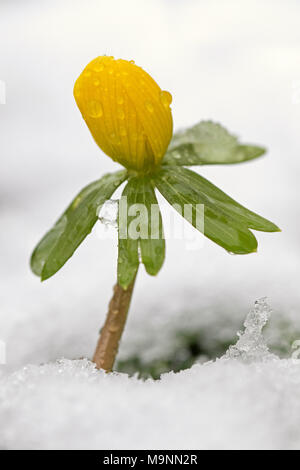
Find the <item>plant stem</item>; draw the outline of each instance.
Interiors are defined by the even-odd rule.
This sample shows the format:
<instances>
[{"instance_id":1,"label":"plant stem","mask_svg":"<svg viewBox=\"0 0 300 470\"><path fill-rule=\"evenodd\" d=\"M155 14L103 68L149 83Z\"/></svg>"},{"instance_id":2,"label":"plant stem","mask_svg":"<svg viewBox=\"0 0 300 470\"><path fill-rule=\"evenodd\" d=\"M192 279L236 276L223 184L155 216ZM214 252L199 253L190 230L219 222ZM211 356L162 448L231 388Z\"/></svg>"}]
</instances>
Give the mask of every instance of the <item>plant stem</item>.
<instances>
[{"instance_id":1,"label":"plant stem","mask_svg":"<svg viewBox=\"0 0 300 470\"><path fill-rule=\"evenodd\" d=\"M103 369L108 372L112 370L118 350L120 338L121 338L125 324L136 278L136 275L132 282L125 291L118 283L114 286L113 295L109 304L106 320L102 329L100 335L94 355L93 361L98 369Z\"/></svg>"}]
</instances>

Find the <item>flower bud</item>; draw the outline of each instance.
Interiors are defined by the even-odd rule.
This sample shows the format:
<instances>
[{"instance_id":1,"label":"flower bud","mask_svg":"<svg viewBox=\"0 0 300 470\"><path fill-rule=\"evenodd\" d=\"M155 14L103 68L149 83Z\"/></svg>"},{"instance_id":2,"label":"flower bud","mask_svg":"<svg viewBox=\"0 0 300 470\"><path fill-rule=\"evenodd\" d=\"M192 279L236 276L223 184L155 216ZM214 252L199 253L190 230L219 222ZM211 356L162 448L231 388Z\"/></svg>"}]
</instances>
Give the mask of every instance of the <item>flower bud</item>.
<instances>
[{"instance_id":1,"label":"flower bud","mask_svg":"<svg viewBox=\"0 0 300 470\"><path fill-rule=\"evenodd\" d=\"M135 65L133 61L128 61L120 59L116 60L112 57L100 56L89 63L76 81L74 89L75 100L90 131L97 144L107 155L127 168L142 172L150 172L159 166L171 139L173 125L170 105L172 101L172 95L166 91L162 91L155 81L141 68Z\"/></svg>"}]
</instances>

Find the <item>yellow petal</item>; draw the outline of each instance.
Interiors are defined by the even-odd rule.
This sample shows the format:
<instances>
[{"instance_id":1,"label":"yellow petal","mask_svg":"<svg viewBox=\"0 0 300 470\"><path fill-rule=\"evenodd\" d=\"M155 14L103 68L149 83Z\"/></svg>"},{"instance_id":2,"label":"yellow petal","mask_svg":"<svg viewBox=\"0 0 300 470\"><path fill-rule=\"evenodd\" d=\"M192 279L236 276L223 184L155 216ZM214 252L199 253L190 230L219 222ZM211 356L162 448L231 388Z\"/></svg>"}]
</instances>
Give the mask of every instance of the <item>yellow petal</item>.
<instances>
[{"instance_id":1,"label":"yellow petal","mask_svg":"<svg viewBox=\"0 0 300 470\"><path fill-rule=\"evenodd\" d=\"M162 91L155 81L141 68L135 65L133 61L116 60L112 57L102 56L90 62L76 81L74 89L75 100L95 140L101 149L114 160L129 168L144 172L152 171L160 164L169 144L172 134L173 124L170 106L172 99L171 94L166 91Z\"/></svg>"}]
</instances>

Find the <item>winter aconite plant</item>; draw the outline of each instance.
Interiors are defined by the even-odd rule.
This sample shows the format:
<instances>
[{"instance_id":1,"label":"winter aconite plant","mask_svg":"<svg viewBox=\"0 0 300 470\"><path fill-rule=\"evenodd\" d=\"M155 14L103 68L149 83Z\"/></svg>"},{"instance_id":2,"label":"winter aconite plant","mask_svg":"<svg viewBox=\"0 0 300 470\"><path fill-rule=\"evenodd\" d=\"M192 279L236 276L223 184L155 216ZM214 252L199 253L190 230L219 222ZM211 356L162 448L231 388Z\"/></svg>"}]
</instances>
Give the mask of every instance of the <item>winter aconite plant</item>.
<instances>
[{"instance_id":1,"label":"winter aconite plant","mask_svg":"<svg viewBox=\"0 0 300 470\"><path fill-rule=\"evenodd\" d=\"M171 109L172 96L169 92L161 90L155 81L141 68L129 61L102 56L89 63L75 83L74 94L79 109L94 139L103 152L122 165L125 169L104 176L82 189L56 223L35 248L31 260L32 271L43 280L50 278L65 264L92 229L98 218L100 209L122 183L127 182L119 202L118 219L118 267L117 280L105 323L102 329L94 357L97 367L108 371L112 370L125 322L139 265L141 262L150 275L156 275L162 266L165 255L165 243L160 212L155 193L155 187L172 206L196 228L203 231L204 235L229 252L237 254L245 254L257 251L257 241L250 229L269 232L279 231L276 225L242 206L200 175L186 168L194 165L229 164L240 163L260 156L266 151L258 146L240 144L238 140L218 124L203 121L189 129L174 134Z\"/></svg>"}]
</instances>

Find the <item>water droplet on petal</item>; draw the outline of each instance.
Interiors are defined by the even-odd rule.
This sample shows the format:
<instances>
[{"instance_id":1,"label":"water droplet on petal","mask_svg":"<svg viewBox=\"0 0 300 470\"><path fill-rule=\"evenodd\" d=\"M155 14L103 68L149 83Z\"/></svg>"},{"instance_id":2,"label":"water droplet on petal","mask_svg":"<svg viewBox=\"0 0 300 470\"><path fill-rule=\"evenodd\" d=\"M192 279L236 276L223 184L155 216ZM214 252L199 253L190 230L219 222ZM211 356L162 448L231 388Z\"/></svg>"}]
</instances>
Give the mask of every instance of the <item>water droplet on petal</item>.
<instances>
[{"instance_id":1,"label":"water droplet on petal","mask_svg":"<svg viewBox=\"0 0 300 470\"><path fill-rule=\"evenodd\" d=\"M165 108L169 107L172 102L172 95L167 91L163 91L160 94L160 98L161 102Z\"/></svg>"},{"instance_id":2,"label":"water droplet on petal","mask_svg":"<svg viewBox=\"0 0 300 470\"><path fill-rule=\"evenodd\" d=\"M135 64L135 61L134 60L130 60L129 63L131 64Z\"/></svg>"},{"instance_id":3,"label":"water droplet on petal","mask_svg":"<svg viewBox=\"0 0 300 470\"><path fill-rule=\"evenodd\" d=\"M89 116L94 118L98 118L102 116L103 114L103 110L102 106L100 102L95 100L92 100L88 102L88 109L87 111Z\"/></svg>"},{"instance_id":4,"label":"water droplet on petal","mask_svg":"<svg viewBox=\"0 0 300 470\"><path fill-rule=\"evenodd\" d=\"M152 103L148 101L148 102L145 103L145 106L147 110L151 113L154 111L154 108Z\"/></svg>"},{"instance_id":5,"label":"water droplet on petal","mask_svg":"<svg viewBox=\"0 0 300 470\"><path fill-rule=\"evenodd\" d=\"M94 82L94 86L99 86L100 82L99 80L95 80Z\"/></svg>"},{"instance_id":6,"label":"water droplet on petal","mask_svg":"<svg viewBox=\"0 0 300 470\"><path fill-rule=\"evenodd\" d=\"M119 118L119 119L124 120L125 116L125 114L123 110L124 109L118 109L117 114Z\"/></svg>"},{"instance_id":7,"label":"water droplet on petal","mask_svg":"<svg viewBox=\"0 0 300 470\"><path fill-rule=\"evenodd\" d=\"M117 103L119 104L123 104L124 103L124 99L122 97L118 97L117 99Z\"/></svg>"},{"instance_id":8,"label":"water droplet on petal","mask_svg":"<svg viewBox=\"0 0 300 470\"><path fill-rule=\"evenodd\" d=\"M112 143L116 145L120 145L120 143L121 143L119 138L114 132L110 134L110 139Z\"/></svg>"},{"instance_id":9,"label":"water droplet on petal","mask_svg":"<svg viewBox=\"0 0 300 470\"><path fill-rule=\"evenodd\" d=\"M97 72L102 72L104 69L104 65L100 63L99 64L95 64L93 68L94 71Z\"/></svg>"}]
</instances>

